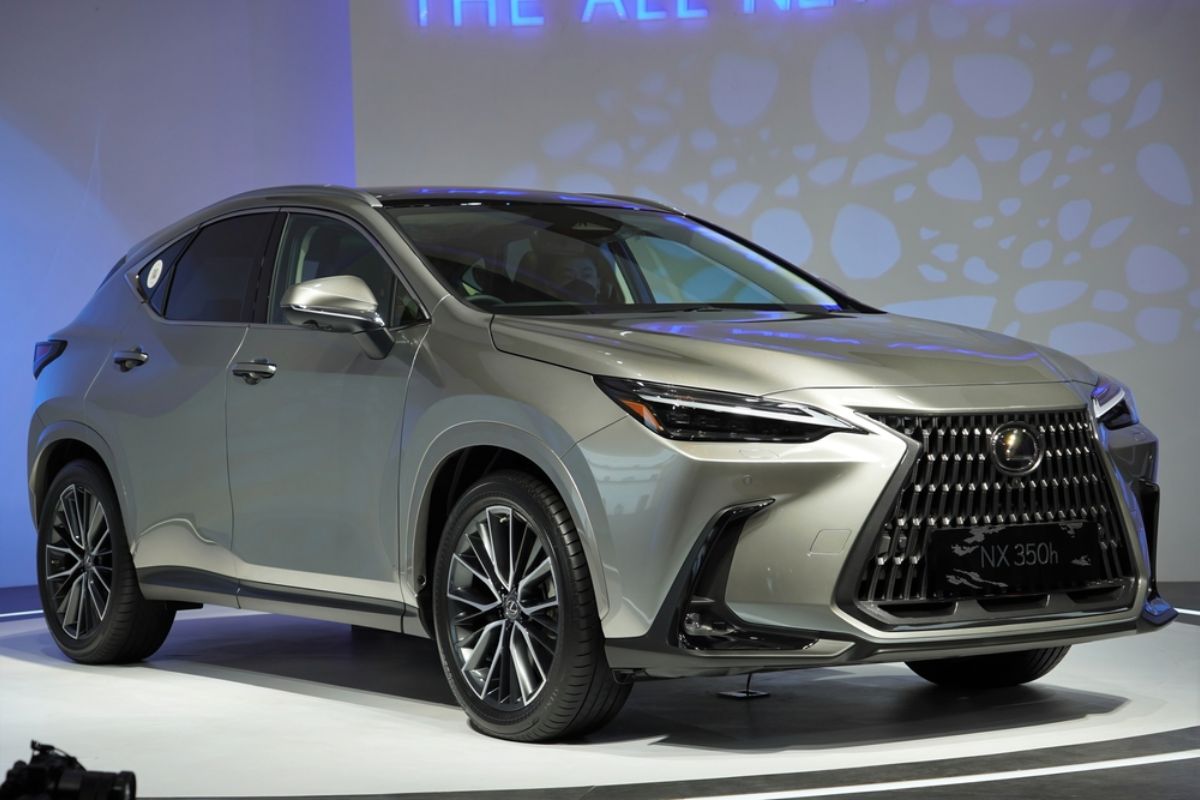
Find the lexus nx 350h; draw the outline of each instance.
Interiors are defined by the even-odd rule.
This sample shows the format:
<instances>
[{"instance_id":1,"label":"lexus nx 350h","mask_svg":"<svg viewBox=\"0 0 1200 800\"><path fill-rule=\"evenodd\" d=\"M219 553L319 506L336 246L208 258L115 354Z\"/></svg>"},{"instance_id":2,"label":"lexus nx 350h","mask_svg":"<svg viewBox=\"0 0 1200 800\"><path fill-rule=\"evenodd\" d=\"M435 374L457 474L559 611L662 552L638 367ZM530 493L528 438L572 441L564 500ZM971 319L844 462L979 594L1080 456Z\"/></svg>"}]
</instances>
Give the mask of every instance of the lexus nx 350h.
<instances>
[{"instance_id":1,"label":"lexus nx 350h","mask_svg":"<svg viewBox=\"0 0 1200 800\"><path fill-rule=\"evenodd\" d=\"M1154 589L1157 439L1140 422L1130 389L1062 353L995 333L883 313L740 237L667 206L629 198L492 189L284 187L236 195L140 242L115 266L74 322L35 347L36 402L28 438L29 487L45 620L62 651L85 664L146 659L164 641L177 610L207 603L307 616L434 638L448 683L475 727L495 736L528 741L580 736L614 717L637 679L742 673L855 663L904 662L929 682L973 690L1018 684L1046 675L1073 644L1154 629L1176 614Z\"/></svg>"}]
</instances>

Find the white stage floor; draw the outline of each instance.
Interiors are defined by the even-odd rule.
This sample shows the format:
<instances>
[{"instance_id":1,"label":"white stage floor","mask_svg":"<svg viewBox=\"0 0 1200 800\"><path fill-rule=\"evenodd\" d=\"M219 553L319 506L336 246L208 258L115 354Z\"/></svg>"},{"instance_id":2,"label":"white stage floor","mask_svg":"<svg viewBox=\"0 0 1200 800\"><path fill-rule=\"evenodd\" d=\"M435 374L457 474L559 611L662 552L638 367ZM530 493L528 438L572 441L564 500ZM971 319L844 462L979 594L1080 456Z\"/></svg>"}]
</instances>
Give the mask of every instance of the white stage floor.
<instances>
[{"instance_id":1,"label":"white stage floor","mask_svg":"<svg viewBox=\"0 0 1200 800\"><path fill-rule=\"evenodd\" d=\"M746 702L717 699L714 692L742 687L741 677L640 683L615 723L582 743L528 746L492 740L472 731L446 689L431 642L385 634L354 633L344 625L208 609L180 614L164 649L147 663L125 667L84 667L64 660L38 618L0 623L0 766L28 756L29 739L53 743L94 769L136 771L143 796L335 795L605 785L833 770L1025 751L1163 732L1200 725L1200 627L1178 622L1159 632L1077 647L1052 674L1038 684L970 699L931 688L900 664L758 675L753 684L772 693L769 699Z\"/></svg>"}]
</instances>

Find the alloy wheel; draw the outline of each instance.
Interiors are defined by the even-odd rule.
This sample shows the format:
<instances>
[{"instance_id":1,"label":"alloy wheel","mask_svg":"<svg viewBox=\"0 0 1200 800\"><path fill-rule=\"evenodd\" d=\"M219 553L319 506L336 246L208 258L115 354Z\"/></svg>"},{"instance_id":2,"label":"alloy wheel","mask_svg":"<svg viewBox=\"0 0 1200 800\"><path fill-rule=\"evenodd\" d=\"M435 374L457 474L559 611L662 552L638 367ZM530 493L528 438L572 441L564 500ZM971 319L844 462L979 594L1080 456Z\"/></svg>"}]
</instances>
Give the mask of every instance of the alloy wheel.
<instances>
[{"instance_id":1,"label":"alloy wheel","mask_svg":"<svg viewBox=\"0 0 1200 800\"><path fill-rule=\"evenodd\" d=\"M478 698L498 710L509 711L522 709L533 703L547 684L559 638L560 600L554 564L543 535L523 514L508 505L490 505L471 519L459 535L450 563L446 592L449 603L449 635L457 665L466 682Z\"/></svg>"},{"instance_id":2,"label":"alloy wheel","mask_svg":"<svg viewBox=\"0 0 1200 800\"><path fill-rule=\"evenodd\" d=\"M51 529L45 545L45 582L49 592L51 606L64 633L73 640L88 636L104 619L110 602L113 570L113 551L108 520L104 508L95 494L80 484L69 484L60 494L54 507Z\"/></svg>"}]
</instances>

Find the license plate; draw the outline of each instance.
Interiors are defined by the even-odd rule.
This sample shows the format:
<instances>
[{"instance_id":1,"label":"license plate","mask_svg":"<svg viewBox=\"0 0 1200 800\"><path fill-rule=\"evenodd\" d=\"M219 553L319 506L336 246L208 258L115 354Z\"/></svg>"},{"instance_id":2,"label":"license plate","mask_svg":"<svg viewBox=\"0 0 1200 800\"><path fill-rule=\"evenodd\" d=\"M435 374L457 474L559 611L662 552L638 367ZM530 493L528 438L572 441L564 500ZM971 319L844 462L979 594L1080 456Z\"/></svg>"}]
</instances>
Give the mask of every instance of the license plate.
<instances>
[{"instance_id":1,"label":"license plate","mask_svg":"<svg viewBox=\"0 0 1200 800\"><path fill-rule=\"evenodd\" d=\"M929 593L932 598L945 599L1001 597L1081 588L1102 579L1098 525L1094 522L1065 522L999 526L985 526L937 531L932 536L926 551L929 574Z\"/></svg>"}]
</instances>

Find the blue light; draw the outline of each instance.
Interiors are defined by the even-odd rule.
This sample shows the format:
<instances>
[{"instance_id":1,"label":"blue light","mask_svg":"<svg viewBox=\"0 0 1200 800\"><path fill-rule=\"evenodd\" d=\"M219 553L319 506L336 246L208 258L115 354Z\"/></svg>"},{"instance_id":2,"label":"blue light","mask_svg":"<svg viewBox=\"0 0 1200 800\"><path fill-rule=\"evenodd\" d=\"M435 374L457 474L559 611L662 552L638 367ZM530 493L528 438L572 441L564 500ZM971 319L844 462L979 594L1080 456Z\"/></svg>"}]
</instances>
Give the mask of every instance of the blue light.
<instances>
[{"instance_id":1,"label":"blue light","mask_svg":"<svg viewBox=\"0 0 1200 800\"><path fill-rule=\"evenodd\" d=\"M661 20L667 18L667 13L665 9L659 8L655 9L650 7L650 2L662 2L662 0L635 0L635 11L636 19L640 21Z\"/></svg>"},{"instance_id":2,"label":"blue light","mask_svg":"<svg viewBox=\"0 0 1200 800\"><path fill-rule=\"evenodd\" d=\"M541 11L539 0L510 0L510 20L512 25L516 27L533 26L542 26L546 23Z\"/></svg>"},{"instance_id":3,"label":"blue light","mask_svg":"<svg viewBox=\"0 0 1200 800\"><path fill-rule=\"evenodd\" d=\"M453 25L456 27L462 27L464 18L464 6L468 3L482 3L486 4L487 10L487 23L489 27L496 27L498 23L498 18L495 0L453 0Z\"/></svg>"},{"instance_id":4,"label":"blue light","mask_svg":"<svg viewBox=\"0 0 1200 800\"><path fill-rule=\"evenodd\" d=\"M695 19L706 18L709 13L707 8L703 4L703 0L676 0L676 17L679 19Z\"/></svg>"},{"instance_id":5,"label":"blue light","mask_svg":"<svg viewBox=\"0 0 1200 800\"><path fill-rule=\"evenodd\" d=\"M748 14L754 13L757 9L757 0L742 0L742 12ZM792 0L773 0L775 6L780 10L786 11L790 10Z\"/></svg>"},{"instance_id":6,"label":"blue light","mask_svg":"<svg viewBox=\"0 0 1200 800\"><path fill-rule=\"evenodd\" d=\"M587 0L586 4L583 10L581 18L582 22L587 23L592 21L595 15L598 6L609 6L618 18L623 20L628 19L628 13L624 4L624 0Z\"/></svg>"}]
</instances>

